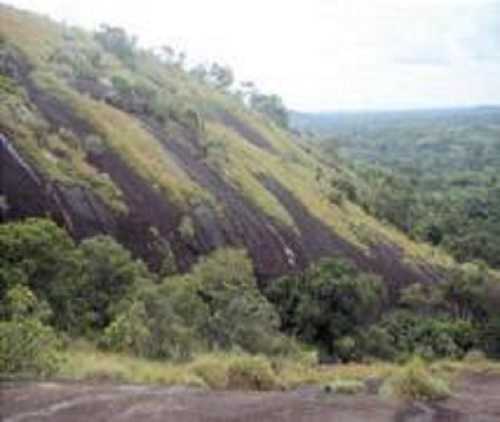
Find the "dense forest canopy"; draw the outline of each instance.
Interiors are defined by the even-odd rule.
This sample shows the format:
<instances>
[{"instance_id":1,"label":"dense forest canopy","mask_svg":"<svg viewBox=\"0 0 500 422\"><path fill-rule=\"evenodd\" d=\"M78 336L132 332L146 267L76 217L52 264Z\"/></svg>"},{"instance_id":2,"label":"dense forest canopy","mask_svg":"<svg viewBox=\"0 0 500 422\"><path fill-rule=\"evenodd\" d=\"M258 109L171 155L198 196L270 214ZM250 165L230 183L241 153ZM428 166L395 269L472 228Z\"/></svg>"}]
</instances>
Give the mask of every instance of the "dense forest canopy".
<instances>
[{"instance_id":1,"label":"dense forest canopy","mask_svg":"<svg viewBox=\"0 0 500 422\"><path fill-rule=\"evenodd\" d=\"M461 261L482 260L493 267L500 268L500 108L484 107L474 109L401 112L317 115L293 114L294 125L302 131L317 136L316 140L322 150L332 159L340 158L356 175L346 176L356 193L356 199L379 218L387 220L410 235L446 249Z\"/></svg>"}]
</instances>

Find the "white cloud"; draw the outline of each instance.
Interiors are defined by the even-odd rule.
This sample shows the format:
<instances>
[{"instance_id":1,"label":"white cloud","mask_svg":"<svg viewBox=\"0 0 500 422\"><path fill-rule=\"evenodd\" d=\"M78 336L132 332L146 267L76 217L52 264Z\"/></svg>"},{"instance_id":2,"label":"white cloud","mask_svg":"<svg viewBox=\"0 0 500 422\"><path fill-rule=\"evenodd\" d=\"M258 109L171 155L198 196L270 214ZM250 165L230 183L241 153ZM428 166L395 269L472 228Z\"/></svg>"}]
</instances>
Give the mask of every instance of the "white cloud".
<instances>
[{"instance_id":1,"label":"white cloud","mask_svg":"<svg viewBox=\"0 0 500 422\"><path fill-rule=\"evenodd\" d=\"M137 34L144 45L171 44L186 51L195 60L215 60L232 65L241 80L253 80L264 89L281 94L291 107L310 110L346 108L405 108L500 103L500 0L292 0L255 0L251 1L217 0L100 0L94 3L75 0L8 0L12 4L46 13L58 19L92 28L103 22L120 25Z\"/></svg>"}]
</instances>

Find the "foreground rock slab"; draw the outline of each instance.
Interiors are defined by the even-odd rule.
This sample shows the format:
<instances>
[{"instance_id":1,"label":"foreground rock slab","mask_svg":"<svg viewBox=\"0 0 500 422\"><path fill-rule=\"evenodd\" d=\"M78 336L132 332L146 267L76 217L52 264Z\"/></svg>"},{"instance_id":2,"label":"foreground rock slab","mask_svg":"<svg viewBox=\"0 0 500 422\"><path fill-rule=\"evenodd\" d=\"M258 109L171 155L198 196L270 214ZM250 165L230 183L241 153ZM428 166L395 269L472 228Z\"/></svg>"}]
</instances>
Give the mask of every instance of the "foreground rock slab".
<instances>
[{"instance_id":1,"label":"foreground rock slab","mask_svg":"<svg viewBox=\"0 0 500 422\"><path fill-rule=\"evenodd\" d=\"M500 421L500 375L471 375L462 377L456 384L456 393L450 400L437 404L416 403L403 405L382 400L375 395L361 394L349 396L323 394L319 388L307 388L286 392L224 392L206 391L180 387L166 387L66 382L3 382L1 386L0 419L6 422L31 421L142 421L183 422L217 421L246 422L256 421L306 422L350 421L445 422L465 421L484 422Z\"/></svg>"}]
</instances>

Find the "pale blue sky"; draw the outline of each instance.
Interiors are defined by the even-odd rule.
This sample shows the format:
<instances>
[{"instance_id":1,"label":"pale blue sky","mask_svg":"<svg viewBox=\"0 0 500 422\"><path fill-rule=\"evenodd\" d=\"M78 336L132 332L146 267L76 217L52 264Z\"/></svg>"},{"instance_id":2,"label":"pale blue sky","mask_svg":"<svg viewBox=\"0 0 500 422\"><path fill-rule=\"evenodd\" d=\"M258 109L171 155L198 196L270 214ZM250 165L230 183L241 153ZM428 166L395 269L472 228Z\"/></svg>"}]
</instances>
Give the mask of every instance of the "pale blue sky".
<instances>
[{"instance_id":1,"label":"pale blue sky","mask_svg":"<svg viewBox=\"0 0 500 422\"><path fill-rule=\"evenodd\" d=\"M254 0L248 1L222 0L3 0L18 7L38 11L68 23L93 28L103 22L122 26L139 37L144 46L167 44L185 50L194 61L215 60L232 66L239 80L252 80L264 90L281 94L288 106L300 110L397 109L500 104L500 0Z\"/></svg>"}]
</instances>

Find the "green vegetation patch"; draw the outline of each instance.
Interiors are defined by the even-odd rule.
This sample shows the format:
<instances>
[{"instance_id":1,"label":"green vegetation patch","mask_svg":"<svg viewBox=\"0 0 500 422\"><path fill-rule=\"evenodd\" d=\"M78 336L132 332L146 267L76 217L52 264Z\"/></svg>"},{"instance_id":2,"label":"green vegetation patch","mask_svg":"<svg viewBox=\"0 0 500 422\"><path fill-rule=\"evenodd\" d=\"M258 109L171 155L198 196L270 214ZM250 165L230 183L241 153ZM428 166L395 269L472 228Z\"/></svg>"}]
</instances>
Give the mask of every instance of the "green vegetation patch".
<instances>
[{"instance_id":1,"label":"green vegetation patch","mask_svg":"<svg viewBox=\"0 0 500 422\"><path fill-rule=\"evenodd\" d=\"M202 191L185 173L175 162L164 146L143 127L137 119L117 109L100 102L79 94L64 84L57 81L48 74L39 74L37 80L40 85L50 90L65 102L70 105L77 114L86 121L90 123L101 136L107 146L124 159L128 166L147 181L154 187L180 205L185 206L191 198L202 196L206 197L207 193Z\"/></svg>"},{"instance_id":2,"label":"green vegetation patch","mask_svg":"<svg viewBox=\"0 0 500 422\"><path fill-rule=\"evenodd\" d=\"M46 324L48 308L38 300L31 290L25 286L17 285L8 291L2 302L2 319L0 323L0 374L16 373L42 375L48 376L56 372L62 360L61 350L62 342L52 327Z\"/></svg>"},{"instance_id":3,"label":"green vegetation patch","mask_svg":"<svg viewBox=\"0 0 500 422\"><path fill-rule=\"evenodd\" d=\"M18 50L23 52L32 65L41 65L47 62L59 43L62 35L61 27L57 26L54 22L47 18L28 12L23 12L8 6L0 5L0 35L4 38L9 40Z\"/></svg>"},{"instance_id":4,"label":"green vegetation patch","mask_svg":"<svg viewBox=\"0 0 500 422\"><path fill-rule=\"evenodd\" d=\"M415 358L406 365L396 372L393 376L389 377L382 387L381 394L386 396L409 401L437 401L446 399L450 397L452 393L450 382L443 377L429 371L422 360Z\"/></svg>"}]
</instances>

